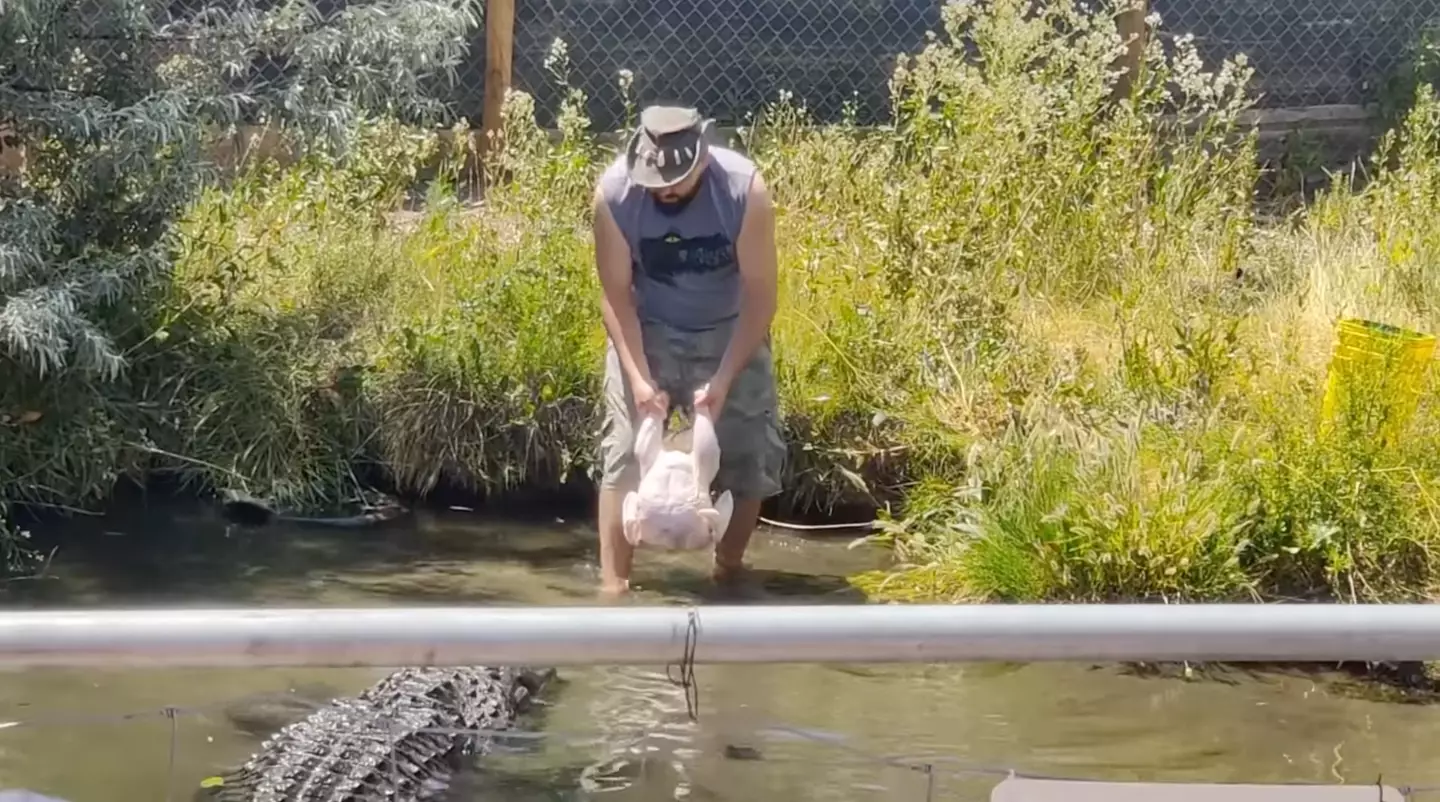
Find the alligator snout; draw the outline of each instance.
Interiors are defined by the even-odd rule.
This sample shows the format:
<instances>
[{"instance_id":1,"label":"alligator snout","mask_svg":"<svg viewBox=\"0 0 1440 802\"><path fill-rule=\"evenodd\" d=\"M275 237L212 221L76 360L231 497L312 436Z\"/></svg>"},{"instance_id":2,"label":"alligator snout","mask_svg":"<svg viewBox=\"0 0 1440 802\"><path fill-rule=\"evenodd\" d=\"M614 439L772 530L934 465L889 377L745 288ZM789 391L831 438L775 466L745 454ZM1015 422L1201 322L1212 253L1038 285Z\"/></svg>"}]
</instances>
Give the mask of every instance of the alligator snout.
<instances>
[{"instance_id":1,"label":"alligator snout","mask_svg":"<svg viewBox=\"0 0 1440 802\"><path fill-rule=\"evenodd\" d=\"M515 703L518 708L523 710L553 682L557 681L558 673L555 668L538 668L526 667L518 670L516 680L516 693Z\"/></svg>"}]
</instances>

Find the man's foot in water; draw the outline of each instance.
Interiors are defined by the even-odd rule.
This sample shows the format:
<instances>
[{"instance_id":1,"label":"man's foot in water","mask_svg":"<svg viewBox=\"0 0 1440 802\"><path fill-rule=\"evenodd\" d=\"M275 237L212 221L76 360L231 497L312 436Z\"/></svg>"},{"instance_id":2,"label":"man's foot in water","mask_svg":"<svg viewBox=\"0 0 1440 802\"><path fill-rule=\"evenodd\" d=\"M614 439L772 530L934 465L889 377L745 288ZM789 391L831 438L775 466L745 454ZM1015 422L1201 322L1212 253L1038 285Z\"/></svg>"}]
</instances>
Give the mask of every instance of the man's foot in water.
<instances>
[{"instance_id":1,"label":"man's foot in water","mask_svg":"<svg viewBox=\"0 0 1440 802\"><path fill-rule=\"evenodd\" d=\"M761 599L766 594L757 582L749 566L744 564L724 564L717 561L712 568L712 578L717 590L723 597L739 599Z\"/></svg>"},{"instance_id":2,"label":"man's foot in water","mask_svg":"<svg viewBox=\"0 0 1440 802\"><path fill-rule=\"evenodd\" d=\"M607 601L617 601L626 598L630 593L630 589L629 582L624 580L618 580L614 581L603 581L598 592L601 599Z\"/></svg>"},{"instance_id":3,"label":"man's foot in water","mask_svg":"<svg viewBox=\"0 0 1440 802\"><path fill-rule=\"evenodd\" d=\"M748 567L744 563L732 564L723 563L717 560L712 566L712 579L716 584L723 585L734 584L744 578L748 571Z\"/></svg>"}]
</instances>

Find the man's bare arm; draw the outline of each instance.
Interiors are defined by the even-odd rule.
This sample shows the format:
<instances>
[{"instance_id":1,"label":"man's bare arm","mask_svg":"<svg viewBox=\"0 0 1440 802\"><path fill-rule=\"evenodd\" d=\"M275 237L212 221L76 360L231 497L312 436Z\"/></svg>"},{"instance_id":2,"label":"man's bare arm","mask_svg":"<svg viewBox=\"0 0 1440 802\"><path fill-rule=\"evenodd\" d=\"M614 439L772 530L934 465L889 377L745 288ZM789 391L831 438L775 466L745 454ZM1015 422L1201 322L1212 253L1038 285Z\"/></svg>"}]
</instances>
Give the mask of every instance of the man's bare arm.
<instances>
[{"instance_id":1,"label":"man's bare arm","mask_svg":"<svg viewBox=\"0 0 1440 802\"><path fill-rule=\"evenodd\" d=\"M768 334L777 306L777 257L774 208L768 189L757 172L748 191L746 210L736 246L741 285L741 295L738 319L725 354L714 378L728 387L748 362Z\"/></svg>"},{"instance_id":2,"label":"man's bare arm","mask_svg":"<svg viewBox=\"0 0 1440 802\"><path fill-rule=\"evenodd\" d=\"M602 311L605 328L614 342L621 365L632 384L638 381L651 382L649 367L643 351L640 328L633 298L631 255L627 244L598 190L594 197L593 231L597 270L602 287Z\"/></svg>"}]
</instances>

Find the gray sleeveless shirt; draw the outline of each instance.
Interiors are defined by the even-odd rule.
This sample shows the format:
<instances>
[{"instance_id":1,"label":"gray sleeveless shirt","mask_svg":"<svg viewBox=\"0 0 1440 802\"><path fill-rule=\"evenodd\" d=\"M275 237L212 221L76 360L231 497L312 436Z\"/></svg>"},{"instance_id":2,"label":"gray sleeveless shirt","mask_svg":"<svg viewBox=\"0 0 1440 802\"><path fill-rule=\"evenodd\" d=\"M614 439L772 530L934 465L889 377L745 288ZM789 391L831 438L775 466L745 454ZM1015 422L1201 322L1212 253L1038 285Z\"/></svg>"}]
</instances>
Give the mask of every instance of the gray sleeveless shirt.
<instances>
[{"instance_id":1,"label":"gray sleeveless shirt","mask_svg":"<svg viewBox=\"0 0 1440 802\"><path fill-rule=\"evenodd\" d=\"M630 249L638 315L642 323L657 322L679 329L695 331L711 329L738 316L740 293L736 246L749 190L756 168L752 161L731 149L710 145L711 156L697 194L684 209L672 215L661 211L643 187L629 183L622 154L600 178L601 194Z\"/></svg>"}]
</instances>

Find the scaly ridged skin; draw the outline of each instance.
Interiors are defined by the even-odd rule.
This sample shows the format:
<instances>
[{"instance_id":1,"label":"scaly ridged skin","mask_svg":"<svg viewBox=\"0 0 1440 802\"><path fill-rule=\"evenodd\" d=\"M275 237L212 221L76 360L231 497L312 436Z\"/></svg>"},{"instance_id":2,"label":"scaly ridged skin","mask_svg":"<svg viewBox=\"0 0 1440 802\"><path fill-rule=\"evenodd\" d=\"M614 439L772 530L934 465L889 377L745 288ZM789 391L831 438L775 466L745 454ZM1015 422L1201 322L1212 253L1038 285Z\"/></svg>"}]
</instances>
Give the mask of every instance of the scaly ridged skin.
<instances>
[{"instance_id":1,"label":"scaly ridged skin","mask_svg":"<svg viewBox=\"0 0 1440 802\"><path fill-rule=\"evenodd\" d=\"M490 752L494 736L460 731L509 729L517 715L553 675L553 670L476 667L402 668L355 697L337 699L304 719L282 729L242 766L225 776L220 786L200 789L195 799L213 802L423 802L440 796L466 757Z\"/></svg>"}]
</instances>

